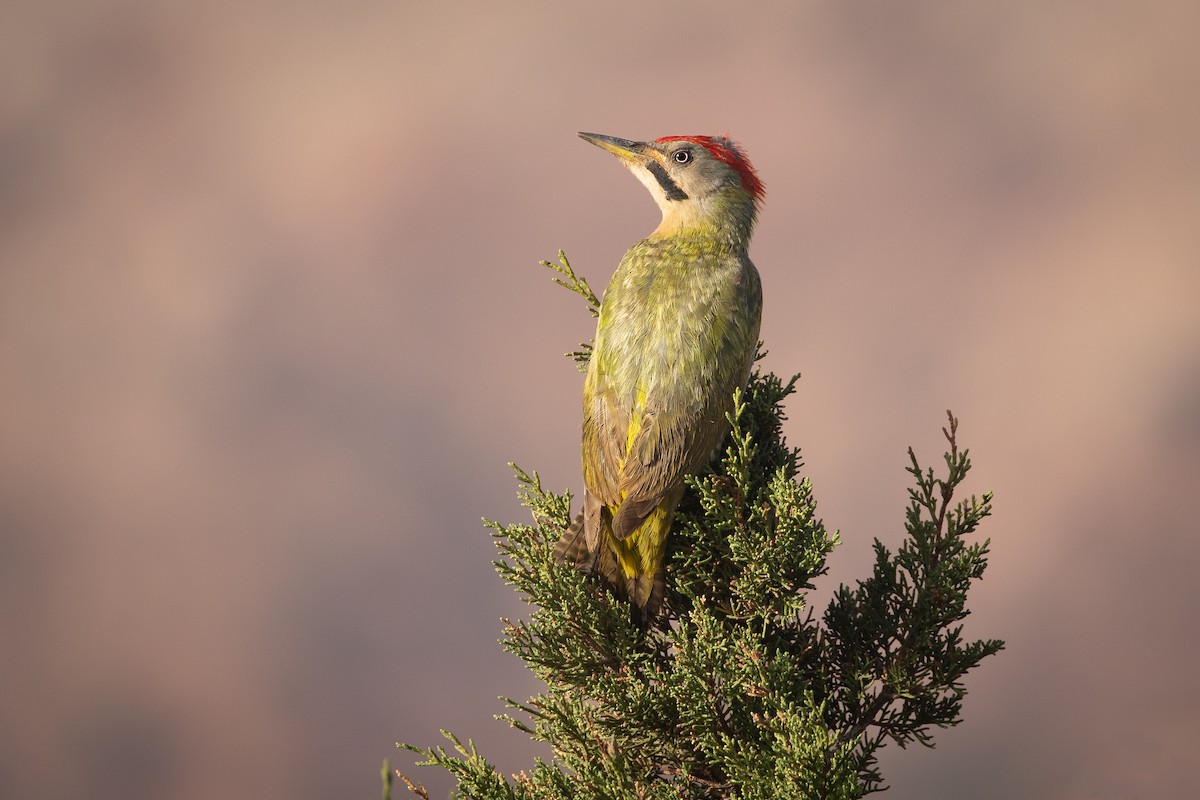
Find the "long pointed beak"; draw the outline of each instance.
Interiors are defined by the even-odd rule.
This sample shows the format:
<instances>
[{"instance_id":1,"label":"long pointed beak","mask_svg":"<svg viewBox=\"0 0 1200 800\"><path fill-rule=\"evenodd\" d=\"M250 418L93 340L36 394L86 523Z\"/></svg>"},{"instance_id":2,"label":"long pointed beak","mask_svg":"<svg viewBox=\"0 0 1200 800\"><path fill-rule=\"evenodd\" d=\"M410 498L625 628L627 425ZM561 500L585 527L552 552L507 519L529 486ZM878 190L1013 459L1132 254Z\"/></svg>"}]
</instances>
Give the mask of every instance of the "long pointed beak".
<instances>
[{"instance_id":1,"label":"long pointed beak","mask_svg":"<svg viewBox=\"0 0 1200 800\"><path fill-rule=\"evenodd\" d=\"M616 137L592 133L579 132L579 136L585 140L615 155L625 161L631 161L643 159L646 143L633 141Z\"/></svg>"}]
</instances>

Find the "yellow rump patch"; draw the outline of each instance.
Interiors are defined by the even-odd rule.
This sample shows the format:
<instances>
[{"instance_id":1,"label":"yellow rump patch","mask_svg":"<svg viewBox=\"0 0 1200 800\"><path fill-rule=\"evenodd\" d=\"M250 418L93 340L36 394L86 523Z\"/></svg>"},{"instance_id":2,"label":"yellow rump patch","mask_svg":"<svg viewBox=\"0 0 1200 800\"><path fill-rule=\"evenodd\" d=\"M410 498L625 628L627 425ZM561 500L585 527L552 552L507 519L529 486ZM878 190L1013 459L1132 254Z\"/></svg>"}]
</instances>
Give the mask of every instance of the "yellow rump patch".
<instances>
[{"instance_id":1,"label":"yellow rump patch","mask_svg":"<svg viewBox=\"0 0 1200 800\"><path fill-rule=\"evenodd\" d=\"M627 578L634 578L641 575L655 575L663 556L665 540L670 526L673 510L672 503L664 502L655 508L637 529L622 541L618 541L614 538L612 542L619 565ZM612 509L614 515L618 509Z\"/></svg>"}]
</instances>

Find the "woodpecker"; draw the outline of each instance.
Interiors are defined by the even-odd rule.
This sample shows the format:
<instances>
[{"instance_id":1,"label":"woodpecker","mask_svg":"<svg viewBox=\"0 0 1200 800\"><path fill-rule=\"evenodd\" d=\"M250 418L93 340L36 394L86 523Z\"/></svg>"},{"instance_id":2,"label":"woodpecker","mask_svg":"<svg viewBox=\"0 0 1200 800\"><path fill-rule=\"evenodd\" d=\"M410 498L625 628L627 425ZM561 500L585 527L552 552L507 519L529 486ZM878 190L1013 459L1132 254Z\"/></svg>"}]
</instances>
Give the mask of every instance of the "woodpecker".
<instances>
[{"instance_id":1,"label":"woodpecker","mask_svg":"<svg viewBox=\"0 0 1200 800\"><path fill-rule=\"evenodd\" d=\"M761 283L746 251L765 188L742 149L725 136L670 136L643 142L584 132L580 137L617 157L649 190L663 215L658 227L624 254L604 294L583 391L582 462L585 487L583 511L556 545L556 559L602 578L638 609L633 616L646 625L658 614L664 595L664 556L668 532L687 477L707 466L726 434L735 389L746 385L756 351L761 319Z\"/></svg>"}]
</instances>

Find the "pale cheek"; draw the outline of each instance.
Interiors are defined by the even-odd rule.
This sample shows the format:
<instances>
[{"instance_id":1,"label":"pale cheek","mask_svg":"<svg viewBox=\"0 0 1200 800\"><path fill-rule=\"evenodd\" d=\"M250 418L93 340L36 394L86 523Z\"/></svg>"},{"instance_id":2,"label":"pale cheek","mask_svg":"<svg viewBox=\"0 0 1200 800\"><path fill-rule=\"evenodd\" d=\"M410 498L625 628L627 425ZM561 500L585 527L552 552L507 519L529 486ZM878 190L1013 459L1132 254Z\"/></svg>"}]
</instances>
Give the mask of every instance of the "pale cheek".
<instances>
[{"instance_id":1,"label":"pale cheek","mask_svg":"<svg viewBox=\"0 0 1200 800\"><path fill-rule=\"evenodd\" d=\"M630 170L634 175L646 188L650 193L659 207L665 214L672 203L666 200L665 194L655 178L649 172L643 168L638 166L631 166Z\"/></svg>"}]
</instances>

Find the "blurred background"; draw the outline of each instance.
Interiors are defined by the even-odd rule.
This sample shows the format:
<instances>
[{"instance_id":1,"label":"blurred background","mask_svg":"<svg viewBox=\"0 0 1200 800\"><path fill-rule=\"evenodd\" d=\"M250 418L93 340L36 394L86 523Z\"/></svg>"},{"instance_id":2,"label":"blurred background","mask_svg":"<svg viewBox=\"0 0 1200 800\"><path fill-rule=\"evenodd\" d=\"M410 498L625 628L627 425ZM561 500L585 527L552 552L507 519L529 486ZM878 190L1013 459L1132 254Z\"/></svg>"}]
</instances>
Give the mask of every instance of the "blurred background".
<instances>
[{"instance_id":1,"label":"blurred background","mask_svg":"<svg viewBox=\"0 0 1200 800\"><path fill-rule=\"evenodd\" d=\"M945 408L954 409L975 462L971 490L996 492L991 570L974 592L967 635L1007 639L1008 649L969 676L964 725L939 733L937 749L887 752L889 798L1161 798L1193 795L1196 776L1200 434L1200 5L1184 2L901 3L435 3L37 2L17 0L0 9L0 796L17 798L371 798L385 756L444 796L450 783L392 748L397 740L433 745L448 727L511 773L544 752L491 717L539 687L498 645L499 617L527 613L490 568L494 550L479 517L524 521L507 460L539 471L549 488L579 490L580 375L562 354L591 336L593 319L536 264L563 247L577 269L602 288L624 250L658 223L651 197L618 163L574 136L581 129L632 138L728 132L751 154L769 190L751 253L764 277L766 369L803 374L786 433L802 449L825 522L845 539L815 600L869 572L872 537L898 543L907 484L905 446L937 465Z\"/></svg>"}]
</instances>

